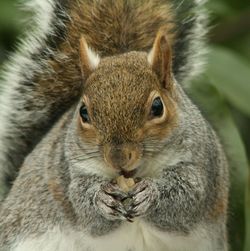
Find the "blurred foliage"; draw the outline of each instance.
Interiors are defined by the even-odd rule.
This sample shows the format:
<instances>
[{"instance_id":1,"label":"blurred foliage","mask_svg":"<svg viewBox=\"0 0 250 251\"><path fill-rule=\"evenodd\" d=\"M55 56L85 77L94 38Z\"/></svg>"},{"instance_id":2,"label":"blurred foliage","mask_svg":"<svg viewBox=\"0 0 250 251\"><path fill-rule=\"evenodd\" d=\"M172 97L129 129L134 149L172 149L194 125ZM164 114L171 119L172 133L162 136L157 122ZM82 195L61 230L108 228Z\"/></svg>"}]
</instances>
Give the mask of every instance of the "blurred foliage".
<instances>
[{"instance_id":1,"label":"blurred foliage","mask_svg":"<svg viewBox=\"0 0 250 251\"><path fill-rule=\"evenodd\" d=\"M203 75L198 80L194 80L189 91L198 105L217 131L225 148L230 166L231 187L230 196L229 219L228 227L229 231L230 245L232 251L250 251L250 181L248 156L250 156L250 5L249 1L224 0L222 1L210 0L207 4L211 17L211 29L209 33L210 51L208 55L207 66Z\"/></svg>"},{"instance_id":2,"label":"blurred foliage","mask_svg":"<svg viewBox=\"0 0 250 251\"><path fill-rule=\"evenodd\" d=\"M230 237L230 245L232 251L250 251L250 181L248 156L250 156L250 5L249 0L208 0L207 7L210 12L211 22L209 34L209 42L210 50L206 69L203 75L199 79L194 81L188 91L207 118L213 125L220 135L230 163L231 184L229 217L229 221L228 225ZM17 7L17 0L0 0L0 64L8 57L9 53L15 49L15 43L16 39L24 30L25 26L22 20L28 16Z\"/></svg>"}]
</instances>

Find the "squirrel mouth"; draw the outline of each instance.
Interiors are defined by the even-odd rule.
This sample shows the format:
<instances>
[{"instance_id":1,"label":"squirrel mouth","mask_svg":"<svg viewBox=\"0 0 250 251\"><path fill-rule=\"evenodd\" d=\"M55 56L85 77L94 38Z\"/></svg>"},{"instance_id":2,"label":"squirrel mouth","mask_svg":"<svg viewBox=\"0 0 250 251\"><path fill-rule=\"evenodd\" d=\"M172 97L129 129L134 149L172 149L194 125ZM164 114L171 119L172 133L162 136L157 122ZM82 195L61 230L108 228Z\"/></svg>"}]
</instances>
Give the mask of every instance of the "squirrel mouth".
<instances>
[{"instance_id":1,"label":"squirrel mouth","mask_svg":"<svg viewBox=\"0 0 250 251\"><path fill-rule=\"evenodd\" d=\"M134 176L136 174L137 170L135 169L130 171L122 170L120 173L120 175L122 175L126 178L130 178Z\"/></svg>"}]
</instances>

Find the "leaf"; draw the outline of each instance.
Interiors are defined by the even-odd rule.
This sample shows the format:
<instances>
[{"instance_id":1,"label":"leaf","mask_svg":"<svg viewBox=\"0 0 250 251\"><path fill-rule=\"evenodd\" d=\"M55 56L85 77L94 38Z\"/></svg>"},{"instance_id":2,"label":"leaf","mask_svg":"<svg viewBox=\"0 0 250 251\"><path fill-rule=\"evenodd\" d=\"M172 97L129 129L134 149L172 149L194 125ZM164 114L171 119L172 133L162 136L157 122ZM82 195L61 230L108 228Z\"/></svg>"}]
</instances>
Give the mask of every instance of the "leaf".
<instances>
[{"instance_id":1,"label":"leaf","mask_svg":"<svg viewBox=\"0 0 250 251\"><path fill-rule=\"evenodd\" d=\"M0 1L0 26L1 30L3 27L9 27L20 28L19 25L20 24L21 12L18 10L17 5L16 5L13 3L5 1Z\"/></svg>"},{"instance_id":2,"label":"leaf","mask_svg":"<svg viewBox=\"0 0 250 251\"><path fill-rule=\"evenodd\" d=\"M208 1L206 5L208 10L212 11L213 15L219 16L221 17L225 17L232 16L235 12L228 4L227 2L223 1L216 1L218 0L210 1L212 0Z\"/></svg>"},{"instance_id":3,"label":"leaf","mask_svg":"<svg viewBox=\"0 0 250 251\"><path fill-rule=\"evenodd\" d=\"M213 47L210 52L208 56L208 61L206 73L210 81L229 102L244 113L250 116L250 63L245 60L238 55L229 50L219 47Z\"/></svg>"},{"instance_id":4,"label":"leaf","mask_svg":"<svg viewBox=\"0 0 250 251\"><path fill-rule=\"evenodd\" d=\"M189 91L191 95L203 112L205 116L211 123L214 127L219 135L222 142L229 161L230 169L230 178L231 182L230 191L229 216L229 227L230 245L233 250L243 250L245 231L245 218L244 214L245 200L245 190L247 182L248 172L248 164L244 145L242 141L238 130L234 122L229 109L222 95L216 90L214 82L212 85L207 79L203 79L203 82L193 82Z\"/></svg>"}]
</instances>

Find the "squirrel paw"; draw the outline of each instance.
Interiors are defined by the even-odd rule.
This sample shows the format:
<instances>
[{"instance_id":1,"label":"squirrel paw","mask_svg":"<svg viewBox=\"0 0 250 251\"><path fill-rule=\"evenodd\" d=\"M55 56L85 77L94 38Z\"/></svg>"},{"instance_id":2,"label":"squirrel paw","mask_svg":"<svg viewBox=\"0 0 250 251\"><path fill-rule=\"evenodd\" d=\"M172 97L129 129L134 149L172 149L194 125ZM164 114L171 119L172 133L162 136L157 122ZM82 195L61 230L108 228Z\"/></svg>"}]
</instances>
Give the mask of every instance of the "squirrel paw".
<instances>
[{"instance_id":1,"label":"squirrel paw","mask_svg":"<svg viewBox=\"0 0 250 251\"><path fill-rule=\"evenodd\" d=\"M100 186L100 188L97 192L94 198L94 203L98 209L99 211L106 219L111 220L127 220L127 212L124 208L123 203L122 205L121 200L126 198L127 194L120 189L117 185L109 183Z\"/></svg>"},{"instance_id":2,"label":"squirrel paw","mask_svg":"<svg viewBox=\"0 0 250 251\"><path fill-rule=\"evenodd\" d=\"M136 184L134 188L130 193L130 197L132 197L131 203L127 209L129 217L132 218L146 215L148 211L152 206L156 207L159 199L159 192L156 185L152 180L148 179L145 179Z\"/></svg>"}]
</instances>

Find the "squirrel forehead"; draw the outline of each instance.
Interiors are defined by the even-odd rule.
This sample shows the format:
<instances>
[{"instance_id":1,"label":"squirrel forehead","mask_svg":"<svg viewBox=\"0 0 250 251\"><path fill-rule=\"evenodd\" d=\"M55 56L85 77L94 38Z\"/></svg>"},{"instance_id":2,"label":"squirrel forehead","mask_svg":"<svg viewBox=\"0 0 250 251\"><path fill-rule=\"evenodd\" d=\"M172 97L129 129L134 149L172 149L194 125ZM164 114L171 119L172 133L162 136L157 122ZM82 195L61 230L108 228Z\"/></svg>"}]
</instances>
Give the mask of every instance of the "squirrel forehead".
<instances>
[{"instance_id":1,"label":"squirrel forehead","mask_svg":"<svg viewBox=\"0 0 250 251\"><path fill-rule=\"evenodd\" d=\"M138 60L134 65L134 61L128 62L121 57L117 59L115 58L103 63L89 78L84 89L84 94L88 97L93 109L101 109L112 110L116 109L119 113L127 111L131 109L140 109L141 106L144 106L151 92L159 89L158 79L148 65L144 61L144 65L138 63Z\"/></svg>"},{"instance_id":2,"label":"squirrel forehead","mask_svg":"<svg viewBox=\"0 0 250 251\"><path fill-rule=\"evenodd\" d=\"M151 69L147 61L146 57L140 57L137 61L133 58L119 56L105 60L89 78L83 92L88 97L94 125L98 128L107 133L110 133L118 131L128 136L142 125L145 114L146 104L151 92L155 90L159 90L159 82L156 76Z\"/></svg>"},{"instance_id":3,"label":"squirrel forehead","mask_svg":"<svg viewBox=\"0 0 250 251\"><path fill-rule=\"evenodd\" d=\"M103 59L98 67L92 74L87 81L85 87L85 92L86 96L88 93L92 96L98 96L103 95L102 99L107 95L111 93L114 95L121 93L124 95L137 95L141 93L145 95L151 90L159 89L159 85L158 80L155 74L152 70L147 60L147 54L142 52L132 52Z\"/></svg>"}]
</instances>

